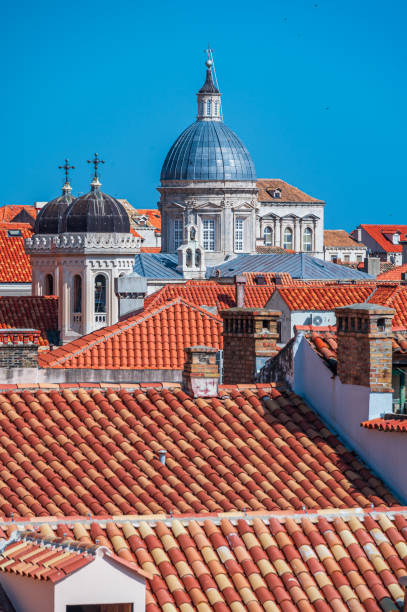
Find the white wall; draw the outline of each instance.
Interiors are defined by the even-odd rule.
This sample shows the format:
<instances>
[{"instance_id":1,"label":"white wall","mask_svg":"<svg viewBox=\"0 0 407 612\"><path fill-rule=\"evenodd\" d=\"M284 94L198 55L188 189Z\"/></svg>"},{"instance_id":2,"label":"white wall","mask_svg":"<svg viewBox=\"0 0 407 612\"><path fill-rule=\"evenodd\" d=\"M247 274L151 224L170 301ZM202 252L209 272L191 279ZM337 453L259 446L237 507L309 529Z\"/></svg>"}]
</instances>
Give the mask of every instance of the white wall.
<instances>
[{"instance_id":1,"label":"white wall","mask_svg":"<svg viewBox=\"0 0 407 612\"><path fill-rule=\"evenodd\" d=\"M55 605L54 612L66 612L66 605L90 604L132 603L134 611L141 612L145 609L145 579L130 570L120 568L106 556L96 556L94 561L55 584Z\"/></svg>"},{"instance_id":2,"label":"white wall","mask_svg":"<svg viewBox=\"0 0 407 612\"><path fill-rule=\"evenodd\" d=\"M17 612L54 612L54 596L53 585L51 581L42 581L1 571L0 576L0 582L14 607Z\"/></svg>"},{"instance_id":3,"label":"white wall","mask_svg":"<svg viewBox=\"0 0 407 612\"><path fill-rule=\"evenodd\" d=\"M0 283L0 296L32 296L32 287L31 283Z\"/></svg>"},{"instance_id":4,"label":"white wall","mask_svg":"<svg viewBox=\"0 0 407 612\"><path fill-rule=\"evenodd\" d=\"M332 261L332 257L335 256L344 263L347 255L349 258L348 263L358 263L358 256L359 258L359 262L362 261L363 262L366 256L367 250L365 247L361 248L349 247L324 247L324 259L327 261Z\"/></svg>"},{"instance_id":5,"label":"white wall","mask_svg":"<svg viewBox=\"0 0 407 612\"><path fill-rule=\"evenodd\" d=\"M368 388L356 385L343 385L310 346L303 336L299 336L294 346L294 380L290 381L295 392L303 397L321 416L331 427L342 435L348 445L356 451L399 497L402 503L407 503L407 480L405 476L405 466L407 462L407 434L388 432L374 431L361 427L360 422L378 417L383 413L392 411L392 393L370 393Z\"/></svg>"}]
</instances>

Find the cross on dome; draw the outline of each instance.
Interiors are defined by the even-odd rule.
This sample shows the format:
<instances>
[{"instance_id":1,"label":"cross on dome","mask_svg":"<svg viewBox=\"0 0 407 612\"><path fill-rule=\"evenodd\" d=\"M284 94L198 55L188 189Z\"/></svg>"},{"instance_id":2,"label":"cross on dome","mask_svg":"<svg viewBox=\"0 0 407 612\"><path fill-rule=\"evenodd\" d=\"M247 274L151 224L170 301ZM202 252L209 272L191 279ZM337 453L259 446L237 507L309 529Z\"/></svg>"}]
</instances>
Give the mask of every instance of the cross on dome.
<instances>
[{"instance_id":1,"label":"cross on dome","mask_svg":"<svg viewBox=\"0 0 407 612\"><path fill-rule=\"evenodd\" d=\"M72 191L72 189L69 182L69 170L75 169L75 166L69 164L69 160L67 157L65 160L65 164L62 166L58 166L59 169L63 169L65 174L65 183L63 187L63 192L68 192Z\"/></svg>"},{"instance_id":2,"label":"cross on dome","mask_svg":"<svg viewBox=\"0 0 407 612\"><path fill-rule=\"evenodd\" d=\"M96 189L100 187L102 185L101 184L98 177L98 165L103 163L104 165L105 161L100 159L99 158L97 153L94 154L94 159L92 160L87 160L87 163L95 165L94 166L94 176L91 185L92 189Z\"/></svg>"}]
</instances>

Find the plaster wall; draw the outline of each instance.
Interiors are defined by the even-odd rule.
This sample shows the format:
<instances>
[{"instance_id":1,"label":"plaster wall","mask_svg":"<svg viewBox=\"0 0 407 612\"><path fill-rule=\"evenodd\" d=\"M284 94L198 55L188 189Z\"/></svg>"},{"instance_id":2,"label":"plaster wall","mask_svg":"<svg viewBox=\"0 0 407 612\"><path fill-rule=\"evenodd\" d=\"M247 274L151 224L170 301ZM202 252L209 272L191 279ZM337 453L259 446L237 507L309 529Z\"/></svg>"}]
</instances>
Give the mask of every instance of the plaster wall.
<instances>
[{"instance_id":1,"label":"plaster wall","mask_svg":"<svg viewBox=\"0 0 407 612\"><path fill-rule=\"evenodd\" d=\"M109 370L87 369L73 369L50 368L43 369L27 368L23 369L17 368L12 369L0 369L0 383L5 384L21 384L22 380L27 386L31 383L70 383L75 384L80 382L93 383L127 383L131 384L153 382L159 382L180 383L182 380L182 370L132 369L113 369Z\"/></svg>"},{"instance_id":2,"label":"plaster wall","mask_svg":"<svg viewBox=\"0 0 407 612\"><path fill-rule=\"evenodd\" d=\"M54 591L52 581L45 581L35 580L31 578L4 572L2 572L0 578L0 582L14 607L17 612L54 612Z\"/></svg>"},{"instance_id":3,"label":"plaster wall","mask_svg":"<svg viewBox=\"0 0 407 612\"><path fill-rule=\"evenodd\" d=\"M343 385L338 377L334 375L310 346L302 335L293 352L294 370L293 390L307 401L333 429L337 431L351 448L374 470L399 497L402 503L407 503L407 480L405 476L405 467L407 460L407 434L370 430L360 426L362 421L372 419L392 410L392 393L370 393L368 388L356 385Z\"/></svg>"},{"instance_id":4,"label":"plaster wall","mask_svg":"<svg viewBox=\"0 0 407 612\"><path fill-rule=\"evenodd\" d=\"M32 296L32 287L31 283L0 283L0 296Z\"/></svg>"},{"instance_id":5,"label":"plaster wall","mask_svg":"<svg viewBox=\"0 0 407 612\"><path fill-rule=\"evenodd\" d=\"M334 257L343 262L356 263L363 262L366 256L367 250L366 248L348 247L333 247L324 247L324 257L325 261L332 261L333 256ZM345 257L349 257L348 261Z\"/></svg>"},{"instance_id":6,"label":"plaster wall","mask_svg":"<svg viewBox=\"0 0 407 612\"><path fill-rule=\"evenodd\" d=\"M78 604L97 604L132 603L134 611L141 612L145 609L145 579L130 570L123 568L118 568L107 556L101 557L96 556L95 560L55 584L55 605L54 612L66 612L66 606Z\"/></svg>"},{"instance_id":7,"label":"plaster wall","mask_svg":"<svg viewBox=\"0 0 407 612\"><path fill-rule=\"evenodd\" d=\"M393 257L395 265L402 265L402 252L390 252L384 251L382 247L361 227L362 233L362 243L366 245L371 251L373 256L376 254L380 255L380 259L383 261L390 261Z\"/></svg>"}]
</instances>

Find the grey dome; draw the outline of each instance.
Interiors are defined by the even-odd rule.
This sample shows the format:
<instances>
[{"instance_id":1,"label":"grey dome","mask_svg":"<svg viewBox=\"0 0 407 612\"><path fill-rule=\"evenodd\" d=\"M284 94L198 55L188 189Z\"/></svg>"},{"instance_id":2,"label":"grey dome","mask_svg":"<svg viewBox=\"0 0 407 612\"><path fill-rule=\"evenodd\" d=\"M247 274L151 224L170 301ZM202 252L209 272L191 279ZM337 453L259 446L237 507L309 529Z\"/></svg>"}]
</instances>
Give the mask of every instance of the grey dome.
<instances>
[{"instance_id":1,"label":"grey dome","mask_svg":"<svg viewBox=\"0 0 407 612\"><path fill-rule=\"evenodd\" d=\"M99 188L92 185L92 190L88 193L74 200L67 209L62 220L61 229L62 232L79 232L83 233L87 232L102 233L130 233L130 223L128 215L122 204L114 198L100 191Z\"/></svg>"},{"instance_id":2,"label":"grey dome","mask_svg":"<svg viewBox=\"0 0 407 612\"><path fill-rule=\"evenodd\" d=\"M254 164L248 151L236 134L220 121L197 121L187 128L177 139L166 156L161 173L161 181L172 180L231 180L256 181L256 176Z\"/></svg>"},{"instance_id":3,"label":"grey dome","mask_svg":"<svg viewBox=\"0 0 407 612\"><path fill-rule=\"evenodd\" d=\"M48 202L39 212L36 219L34 227L34 234L58 234L61 230L62 219L67 209L74 199L70 189L64 189L62 195Z\"/></svg>"}]
</instances>

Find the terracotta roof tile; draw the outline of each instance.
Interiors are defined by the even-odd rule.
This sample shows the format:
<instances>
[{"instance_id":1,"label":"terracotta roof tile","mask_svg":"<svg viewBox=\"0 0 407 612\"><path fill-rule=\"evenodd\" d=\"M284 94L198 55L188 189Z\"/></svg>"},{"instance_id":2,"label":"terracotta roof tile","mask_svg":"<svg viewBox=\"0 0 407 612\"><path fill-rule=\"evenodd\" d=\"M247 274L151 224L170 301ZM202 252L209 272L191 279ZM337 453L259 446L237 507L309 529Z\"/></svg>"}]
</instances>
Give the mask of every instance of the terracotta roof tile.
<instances>
[{"instance_id":1,"label":"terracotta roof tile","mask_svg":"<svg viewBox=\"0 0 407 612\"><path fill-rule=\"evenodd\" d=\"M362 224L360 226L379 246L382 251L395 253L402 252L402 244L393 244L390 236L396 232L400 232L400 240L405 240L407 235L407 225L384 225Z\"/></svg>"},{"instance_id":2,"label":"terracotta roof tile","mask_svg":"<svg viewBox=\"0 0 407 612\"><path fill-rule=\"evenodd\" d=\"M280 179L257 179L257 186L259 190L258 195L258 200L262 202L273 202L277 204L284 202L309 202L322 203L322 201L312 197L295 187ZM272 191L278 188L281 192L281 198L272 198Z\"/></svg>"},{"instance_id":3,"label":"terracotta roof tile","mask_svg":"<svg viewBox=\"0 0 407 612\"><path fill-rule=\"evenodd\" d=\"M232 610L303 612L362 610L378 612L383 609L396 610L403 603L404 593L397 581L407 574L406 508L401 508L393 513L352 511L342 515L336 509L327 520L314 514L311 519L303 514L280 516L266 513L260 519L251 513L222 518L214 515L204 521L176 518L167 523L156 517L151 523L145 520L112 522L103 527L96 523L81 525L81 539L85 536L88 546L101 541L111 549L113 555L127 564L133 562L149 574L147 581L146 612L166 612L170 610L195 610L225 612ZM49 540L49 526L31 527L38 538L45 529ZM63 526L52 524L57 540ZM77 536L72 532L63 539L67 542Z\"/></svg>"},{"instance_id":4,"label":"terracotta roof tile","mask_svg":"<svg viewBox=\"0 0 407 612\"><path fill-rule=\"evenodd\" d=\"M48 516L144 514L169 512L201 514L248 510L267 511L357 507L395 503L395 499L355 456L343 446L301 399L291 393L280 393L276 388L262 386L242 389L221 387L219 398L193 400L180 389L135 389L132 393L123 389L78 389L23 391L10 390L0 395L0 516ZM157 452L163 448L167 451L166 466L161 465Z\"/></svg>"},{"instance_id":5,"label":"terracotta roof tile","mask_svg":"<svg viewBox=\"0 0 407 612\"><path fill-rule=\"evenodd\" d=\"M31 237L33 232L31 226L27 224L20 224L0 222L0 283L31 283L31 267L29 257L25 252L24 247L24 240ZM10 231L20 230L20 236L10 235Z\"/></svg>"},{"instance_id":6,"label":"terracotta roof tile","mask_svg":"<svg viewBox=\"0 0 407 612\"><path fill-rule=\"evenodd\" d=\"M4 205L0 207L0 223L9 223L13 221L23 210L28 214L35 220L37 213L37 211L35 207L31 205ZM13 224L14 228L16 226Z\"/></svg>"},{"instance_id":7,"label":"terracotta roof tile","mask_svg":"<svg viewBox=\"0 0 407 612\"><path fill-rule=\"evenodd\" d=\"M58 329L57 315L58 311L58 298L51 296L0 296L0 328L7 329L37 329L41 331L40 345L44 346L48 346L47 331L56 332Z\"/></svg>"},{"instance_id":8,"label":"terracotta roof tile","mask_svg":"<svg viewBox=\"0 0 407 612\"><path fill-rule=\"evenodd\" d=\"M377 280L394 281L402 281L402 274L407 273L407 264L403 264L395 267L394 266L389 270L385 271L377 276Z\"/></svg>"},{"instance_id":9,"label":"terracotta roof tile","mask_svg":"<svg viewBox=\"0 0 407 612\"><path fill-rule=\"evenodd\" d=\"M300 310L331 310L338 307L365 302L373 293L376 288L376 283L372 282L367 283L349 284L331 284L299 286L281 287L276 287L276 290L287 305L291 311Z\"/></svg>"},{"instance_id":10,"label":"terracotta roof tile","mask_svg":"<svg viewBox=\"0 0 407 612\"><path fill-rule=\"evenodd\" d=\"M351 237L347 231L343 230L324 230L324 247L343 247L362 248L366 248L364 244L358 242Z\"/></svg>"}]
</instances>

